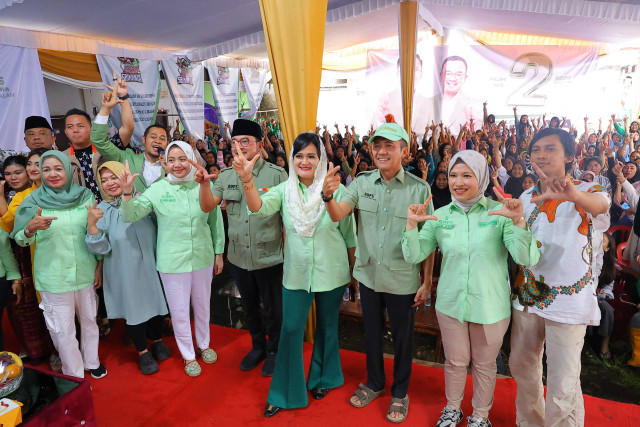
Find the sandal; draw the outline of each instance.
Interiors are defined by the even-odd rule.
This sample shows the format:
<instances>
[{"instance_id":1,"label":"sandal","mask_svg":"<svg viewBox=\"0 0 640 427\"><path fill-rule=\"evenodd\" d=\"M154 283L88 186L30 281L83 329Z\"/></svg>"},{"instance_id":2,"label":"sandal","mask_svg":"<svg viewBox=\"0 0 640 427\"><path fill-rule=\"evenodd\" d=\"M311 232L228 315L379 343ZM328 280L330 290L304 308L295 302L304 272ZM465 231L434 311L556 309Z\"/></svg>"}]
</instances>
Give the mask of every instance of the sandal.
<instances>
[{"instance_id":1,"label":"sandal","mask_svg":"<svg viewBox=\"0 0 640 427\"><path fill-rule=\"evenodd\" d=\"M359 385L359 389L355 390L352 396L349 401L351 405L357 408L361 408L367 405L384 393L384 389L376 392L372 390L367 386L361 383ZM356 397L360 402L360 404L356 404L353 400L353 397Z\"/></svg>"},{"instance_id":2,"label":"sandal","mask_svg":"<svg viewBox=\"0 0 640 427\"><path fill-rule=\"evenodd\" d=\"M217 355L215 351L213 349L209 348L202 350L198 348L196 348L196 354L200 356L201 356L203 361L208 364L212 364L216 362L217 360Z\"/></svg>"},{"instance_id":3,"label":"sandal","mask_svg":"<svg viewBox=\"0 0 640 427\"><path fill-rule=\"evenodd\" d=\"M611 359L611 353L609 352L600 352L599 354L599 358L602 360L607 361Z\"/></svg>"},{"instance_id":4,"label":"sandal","mask_svg":"<svg viewBox=\"0 0 640 427\"><path fill-rule=\"evenodd\" d=\"M408 414L409 400L408 394L404 399L396 398L392 398L390 404L386 417L388 421L395 423L400 423L406 420ZM391 413L399 413L404 416L401 418L391 418ZM403 406L398 406L397 404L401 404Z\"/></svg>"},{"instance_id":5,"label":"sandal","mask_svg":"<svg viewBox=\"0 0 640 427\"><path fill-rule=\"evenodd\" d=\"M112 331L109 322L102 324L99 328L99 338L100 340L108 338Z\"/></svg>"},{"instance_id":6,"label":"sandal","mask_svg":"<svg viewBox=\"0 0 640 427\"><path fill-rule=\"evenodd\" d=\"M185 361L185 367L184 369L187 375L191 377L198 377L202 372L201 368L197 361L194 360L190 362Z\"/></svg>"}]
</instances>

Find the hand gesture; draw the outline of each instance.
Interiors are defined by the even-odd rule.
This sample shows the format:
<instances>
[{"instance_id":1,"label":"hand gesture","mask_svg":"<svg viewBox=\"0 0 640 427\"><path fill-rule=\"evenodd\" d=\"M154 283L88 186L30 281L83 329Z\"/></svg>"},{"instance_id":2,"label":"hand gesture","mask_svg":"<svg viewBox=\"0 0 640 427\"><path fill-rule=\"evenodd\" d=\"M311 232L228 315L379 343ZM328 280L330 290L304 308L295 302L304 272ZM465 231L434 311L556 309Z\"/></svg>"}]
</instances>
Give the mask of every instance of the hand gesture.
<instances>
[{"instance_id":1,"label":"hand gesture","mask_svg":"<svg viewBox=\"0 0 640 427\"><path fill-rule=\"evenodd\" d=\"M45 230L49 228L53 220L57 220L57 217L42 217L42 208L38 206L36 215L29 221L26 227L32 234L37 230Z\"/></svg>"},{"instance_id":2,"label":"hand gesture","mask_svg":"<svg viewBox=\"0 0 640 427\"><path fill-rule=\"evenodd\" d=\"M101 209L97 208L98 203L97 199L93 204L93 208L85 204L85 208L87 208L88 218L88 225L96 225L99 219L103 217L103 212Z\"/></svg>"},{"instance_id":3,"label":"hand gesture","mask_svg":"<svg viewBox=\"0 0 640 427\"><path fill-rule=\"evenodd\" d=\"M4 197L4 190L6 182L5 180L0 180L0 196Z\"/></svg>"},{"instance_id":4,"label":"hand gesture","mask_svg":"<svg viewBox=\"0 0 640 427\"><path fill-rule=\"evenodd\" d=\"M215 178L214 175L209 174L204 167L202 167L199 163L195 162L190 159L187 159L188 162L195 167L197 171L194 176L195 181L200 184L208 184L211 178Z\"/></svg>"},{"instance_id":5,"label":"hand gesture","mask_svg":"<svg viewBox=\"0 0 640 427\"><path fill-rule=\"evenodd\" d=\"M624 177L622 173L623 166L622 162L618 161L616 161L616 163L611 169L614 175L619 179L624 180Z\"/></svg>"},{"instance_id":6,"label":"hand gesture","mask_svg":"<svg viewBox=\"0 0 640 427\"><path fill-rule=\"evenodd\" d=\"M134 186L134 180L141 174L133 174L132 176L129 166L128 159L125 162L125 168L118 177L120 181L123 188L123 194L129 194L129 195L133 192ZM161 158L165 158L162 155Z\"/></svg>"},{"instance_id":7,"label":"hand gesture","mask_svg":"<svg viewBox=\"0 0 640 427\"><path fill-rule=\"evenodd\" d=\"M112 92L106 92L102 93L102 107L103 107L110 111L117 105L123 103L124 101L119 99L115 94L119 85L116 83L114 88L108 85L104 85Z\"/></svg>"},{"instance_id":8,"label":"hand gesture","mask_svg":"<svg viewBox=\"0 0 640 427\"><path fill-rule=\"evenodd\" d=\"M426 209L431 201L432 196L431 194L423 204L412 204L408 207L407 214L407 230L415 228L419 222L423 222L429 220L433 220L437 221L437 218L434 216L426 214Z\"/></svg>"},{"instance_id":9,"label":"hand gesture","mask_svg":"<svg viewBox=\"0 0 640 427\"><path fill-rule=\"evenodd\" d=\"M503 216L509 218L514 222L523 217L523 208L522 203L519 199L509 198L505 198L494 186L493 190L497 198L497 201L503 204L502 209L495 211L489 211L488 216L497 215Z\"/></svg>"},{"instance_id":10,"label":"hand gesture","mask_svg":"<svg viewBox=\"0 0 640 427\"><path fill-rule=\"evenodd\" d=\"M550 178L534 163L532 163L533 168L540 180L541 187L545 189L544 193L531 199L531 203L536 203L548 200L563 200L574 201L579 192L575 187L568 176L564 176L559 178Z\"/></svg>"},{"instance_id":11,"label":"hand gesture","mask_svg":"<svg viewBox=\"0 0 640 427\"><path fill-rule=\"evenodd\" d=\"M488 102L486 101L483 102L483 107L486 107L488 104Z\"/></svg>"},{"instance_id":12,"label":"hand gesture","mask_svg":"<svg viewBox=\"0 0 640 427\"><path fill-rule=\"evenodd\" d=\"M491 175L490 173L491 178L493 181L497 181L498 179L498 169L493 166L491 166Z\"/></svg>"},{"instance_id":13,"label":"hand gesture","mask_svg":"<svg viewBox=\"0 0 640 427\"><path fill-rule=\"evenodd\" d=\"M616 119L615 114L612 114L611 117L611 122L616 122Z\"/></svg>"},{"instance_id":14,"label":"hand gesture","mask_svg":"<svg viewBox=\"0 0 640 427\"><path fill-rule=\"evenodd\" d=\"M22 280L20 279L14 279L12 283L12 292L16 297L16 305L20 303L22 301L23 295L23 287Z\"/></svg>"},{"instance_id":15,"label":"hand gesture","mask_svg":"<svg viewBox=\"0 0 640 427\"><path fill-rule=\"evenodd\" d=\"M338 188L341 182L341 176L336 174L340 169L340 165L334 167L333 163L330 162L328 171L324 181L323 186L322 192L325 198L331 197Z\"/></svg>"},{"instance_id":16,"label":"hand gesture","mask_svg":"<svg viewBox=\"0 0 640 427\"><path fill-rule=\"evenodd\" d=\"M234 159L232 163L233 168L241 179L245 178L251 175L254 166L257 161L261 156L257 153L252 160L247 160L241 150L240 144L237 141L235 144L235 152Z\"/></svg>"},{"instance_id":17,"label":"hand gesture","mask_svg":"<svg viewBox=\"0 0 640 427\"><path fill-rule=\"evenodd\" d=\"M513 110L514 114L517 114L517 106L514 106Z\"/></svg>"}]
</instances>

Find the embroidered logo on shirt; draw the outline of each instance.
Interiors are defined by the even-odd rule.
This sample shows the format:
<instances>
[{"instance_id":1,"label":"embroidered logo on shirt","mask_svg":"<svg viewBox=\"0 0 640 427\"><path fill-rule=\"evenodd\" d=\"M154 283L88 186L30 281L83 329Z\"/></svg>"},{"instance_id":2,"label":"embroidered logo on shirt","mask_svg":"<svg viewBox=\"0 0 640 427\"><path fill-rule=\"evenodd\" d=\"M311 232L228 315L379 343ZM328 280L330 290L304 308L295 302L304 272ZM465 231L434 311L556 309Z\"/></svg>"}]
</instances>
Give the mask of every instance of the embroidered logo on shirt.
<instances>
[{"instance_id":1,"label":"embroidered logo on shirt","mask_svg":"<svg viewBox=\"0 0 640 427\"><path fill-rule=\"evenodd\" d=\"M375 200L375 198L374 194L365 192L363 195L364 198L369 198L367 199Z\"/></svg>"},{"instance_id":2,"label":"embroidered logo on shirt","mask_svg":"<svg viewBox=\"0 0 640 427\"><path fill-rule=\"evenodd\" d=\"M174 203L176 202L176 198L169 192L167 192L160 197L160 201L164 203Z\"/></svg>"},{"instance_id":3,"label":"embroidered logo on shirt","mask_svg":"<svg viewBox=\"0 0 640 427\"><path fill-rule=\"evenodd\" d=\"M239 190L239 185L235 184L229 184L227 187L228 190Z\"/></svg>"},{"instance_id":4,"label":"embroidered logo on shirt","mask_svg":"<svg viewBox=\"0 0 640 427\"><path fill-rule=\"evenodd\" d=\"M479 221L478 223L478 227L494 227L498 226L498 221L496 220L493 220L489 221Z\"/></svg>"},{"instance_id":5,"label":"embroidered logo on shirt","mask_svg":"<svg viewBox=\"0 0 640 427\"><path fill-rule=\"evenodd\" d=\"M439 219L436 224L436 227L440 227L446 229L450 229L454 228L454 222L452 221L447 218L445 219Z\"/></svg>"}]
</instances>

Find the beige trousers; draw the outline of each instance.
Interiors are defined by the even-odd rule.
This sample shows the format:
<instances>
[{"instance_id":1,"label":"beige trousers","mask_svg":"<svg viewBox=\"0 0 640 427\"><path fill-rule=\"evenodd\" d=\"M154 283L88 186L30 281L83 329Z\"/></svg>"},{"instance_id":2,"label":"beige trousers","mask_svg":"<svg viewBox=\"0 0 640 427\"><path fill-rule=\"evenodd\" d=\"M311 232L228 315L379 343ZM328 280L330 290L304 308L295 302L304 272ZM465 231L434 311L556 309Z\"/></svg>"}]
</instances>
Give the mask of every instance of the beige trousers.
<instances>
[{"instance_id":1,"label":"beige trousers","mask_svg":"<svg viewBox=\"0 0 640 427\"><path fill-rule=\"evenodd\" d=\"M502 344L504 335L509 325L510 319L509 317L493 324L481 324L459 321L436 310L436 312L441 332L445 356L445 391L447 399L447 407L460 409L467 377L467 369L470 362L472 363L473 396L472 401L474 417L487 418L493 402L496 376L496 359Z\"/></svg>"},{"instance_id":2,"label":"beige trousers","mask_svg":"<svg viewBox=\"0 0 640 427\"><path fill-rule=\"evenodd\" d=\"M545 319L537 315L512 309L513 324L511 335L511 353L509 361L510 370L517 383L516 412L516 422L518 426L543 426L547 427L566 426L584 426L584 403L580 384L581 354L587 325L565 324ZM545 404L542 380L542 360L545 343L547 358L547 395Z\"/></svg>"}]
</instances>

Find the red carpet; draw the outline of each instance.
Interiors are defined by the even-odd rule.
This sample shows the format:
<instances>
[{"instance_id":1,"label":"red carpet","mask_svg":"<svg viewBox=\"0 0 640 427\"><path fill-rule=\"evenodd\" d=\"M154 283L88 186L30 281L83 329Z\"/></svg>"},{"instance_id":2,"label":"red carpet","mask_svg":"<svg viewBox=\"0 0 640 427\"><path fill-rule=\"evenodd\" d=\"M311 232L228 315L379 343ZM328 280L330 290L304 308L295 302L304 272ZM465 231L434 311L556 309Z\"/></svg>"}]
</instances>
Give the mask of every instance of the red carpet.
<instances>
[{"instance_id":1,"label":"red carpet","mask_svg":"<svg viewBox=\"0 0 640 427\"><path fill-rule=\"evenodd\" d=\"M219 360L213 365L201 364L204 373L195 380L186 376L174 339L170 337L165 339L174 356L161 364L159 373L147 377L140 374L137 367L137 355L132 347L124 347L122 338L125 331L120 320L109 338L101 342L100 357L110 373L101 380L91 379L96 416L99 426L224 426L262 424L274 426L337 426L365 424L369 426L391 426L385 417L390 397L389 391L365 408L357 409L350 406L347 400L360 382L365 380L365 354L349 351L341 351L345 385L333 390L321 401L314 401L311 397L309 406L303 409L283 411L270 420L262 416L270 380L260 375L260 368L247 372L240 371L239 362L250 347L250 337L246 331L212 325L212 346L218 354ZM445 403L443 370L414 364L409 394L411 398L409 416L404 426L431 426L435 424ZM640 406L620 403L585 396L587 426L614 425L618 427L636 426L640 417ZM515 380L498 380L491 417L494 426L513 426L515 421ZM471 414L471 378L469 378L463 408L465 416ZM4 326L8 349L15 341L8 327ZM392 378L392 359L384 361L388 380ZM311 345L305 345L305 359L308 365L311 353Z\"/></svg>"}]
</instances>

